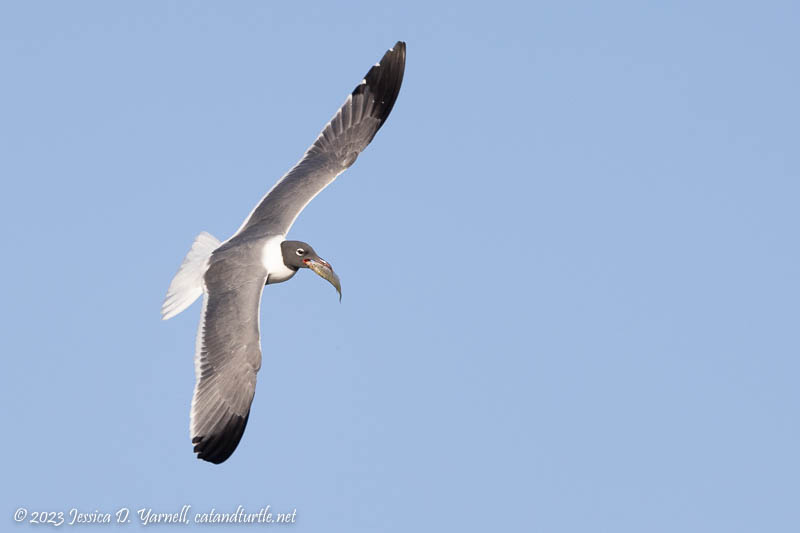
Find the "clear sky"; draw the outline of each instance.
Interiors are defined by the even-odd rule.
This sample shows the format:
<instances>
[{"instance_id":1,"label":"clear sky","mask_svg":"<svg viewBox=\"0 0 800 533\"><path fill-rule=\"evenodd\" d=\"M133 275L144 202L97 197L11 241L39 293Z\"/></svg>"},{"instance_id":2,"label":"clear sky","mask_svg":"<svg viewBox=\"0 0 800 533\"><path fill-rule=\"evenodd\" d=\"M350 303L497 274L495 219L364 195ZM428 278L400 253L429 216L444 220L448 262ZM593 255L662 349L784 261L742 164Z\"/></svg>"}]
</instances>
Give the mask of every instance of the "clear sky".
<instances>
[{"instance_id":1,"label":"clear sky","mask_svg":"<svg viewBox=\"0 0 800 533\"><path fill-rule=\"evenodd\" d=\"M800 335L800 154L800 34L797 2L547 2L202 2L0 2L0 152L2 248L2 501L0 530L26 531L11 518L16 510L113 512L122 507L174 513L187 503L192 511L297 511L293 531L778 532L800 531ZM289 235L312 244L342 277L343 302L328 284L308 271L264 291L262 306L263 364L247 432L232 459L218 467L195 459L188 434L198 303L168 323L158 317L165 290L197 232L228 238L272 184L294 164L367 70L398 39L408 42L406 79L390 119L355 165L310 204Z\"/></svg>"}]
</instances>

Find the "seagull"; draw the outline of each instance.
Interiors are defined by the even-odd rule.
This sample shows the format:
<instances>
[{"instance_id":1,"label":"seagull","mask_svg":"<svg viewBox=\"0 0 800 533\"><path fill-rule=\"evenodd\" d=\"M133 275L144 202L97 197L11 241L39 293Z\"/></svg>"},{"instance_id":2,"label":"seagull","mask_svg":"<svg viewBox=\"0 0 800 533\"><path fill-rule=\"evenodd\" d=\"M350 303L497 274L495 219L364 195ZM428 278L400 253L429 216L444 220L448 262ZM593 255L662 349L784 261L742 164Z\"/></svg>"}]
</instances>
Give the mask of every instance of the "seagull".
<instances>
[{"instance_id":1,"label":"seagull","mask_svg":"<svg viewBox=\"0 0 800 533\"><path fill-rule=\"evenodd\" d=\"M225 462L238 446L248 421L262 356L260 346L260 308L263 288L267 285L287 281L301 269L308 268L333 285L341 298L341 283L330 264L320 257L308 243L285 239L296 218L310 201L351 165L371 141L388 117L394 105L402 83L405 65L406 44L399 40L367 73L295 166L278 181L256 206L233 236L223 243L205 231L198 235L170 284L161 311L163 321L170 319L183 311L202 295L202 312L197 336L194 361L196 380L190 414L190 438L198 458L216 464Z\"/></svg>"}]
</instances>

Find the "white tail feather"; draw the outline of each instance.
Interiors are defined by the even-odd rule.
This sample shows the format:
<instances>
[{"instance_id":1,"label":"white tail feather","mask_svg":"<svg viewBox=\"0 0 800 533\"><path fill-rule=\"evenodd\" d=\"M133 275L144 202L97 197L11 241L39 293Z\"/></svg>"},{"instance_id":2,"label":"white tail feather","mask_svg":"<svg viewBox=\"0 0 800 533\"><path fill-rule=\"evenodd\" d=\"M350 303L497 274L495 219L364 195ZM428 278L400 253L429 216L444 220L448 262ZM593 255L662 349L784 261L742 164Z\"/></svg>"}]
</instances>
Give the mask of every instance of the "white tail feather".
<instances>
[{"instance_id":1,"label":"white tail feather","mask_svg":"<svg viewBox=\"0 0 800 533\"><path fill-rule=\"evenodd\" d=\"M177 273L171 282L161 309L162 320L167 320L177 315L191 305L203 292L202 284L204 275L207 268L207 262L212 253L221 243L218 239L206 232L202 232L196 238L190 250L185 257Z\"/></svg>"}]
</instances>

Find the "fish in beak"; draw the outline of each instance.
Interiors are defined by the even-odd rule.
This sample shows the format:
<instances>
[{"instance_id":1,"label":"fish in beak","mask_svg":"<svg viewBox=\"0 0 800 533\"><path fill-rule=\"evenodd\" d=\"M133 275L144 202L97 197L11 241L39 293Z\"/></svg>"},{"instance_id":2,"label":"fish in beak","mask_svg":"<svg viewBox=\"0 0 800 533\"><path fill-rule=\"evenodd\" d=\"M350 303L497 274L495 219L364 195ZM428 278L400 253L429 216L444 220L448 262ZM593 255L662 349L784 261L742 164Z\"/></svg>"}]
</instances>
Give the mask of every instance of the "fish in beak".
<instances>
[{"instance_id":1,"label":"fish in beak","mask_svg":"<svg viewBox=\"0 0 800 533\"><path fill-rule=\"evenodd\" d=\"M341 286L338 275L334 272L330 264L320 258L313 259L309 258L302 261L313 271L321 277L326 280L334 286L338 293L340 302L342 297Z\"/></svg>"}]
</instances>

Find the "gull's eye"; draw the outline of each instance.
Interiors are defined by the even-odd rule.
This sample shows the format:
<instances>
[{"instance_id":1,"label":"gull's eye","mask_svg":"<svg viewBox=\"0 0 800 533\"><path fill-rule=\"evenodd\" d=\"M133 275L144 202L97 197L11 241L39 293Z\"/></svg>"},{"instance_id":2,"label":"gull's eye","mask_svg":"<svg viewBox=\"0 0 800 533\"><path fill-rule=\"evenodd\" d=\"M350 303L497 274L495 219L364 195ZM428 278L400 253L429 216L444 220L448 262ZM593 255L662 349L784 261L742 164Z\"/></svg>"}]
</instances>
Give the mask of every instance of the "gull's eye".
<instances>
[{"instance_id":1,"label":"gull's eye","mask_svg":"<svg viewBox=\"0 0 800 533\"><path fill-rule=\"evenodd\" d=\"M305 250L301 248L299 248L296 250L296 254L299 256L301 256L305 254Z\"/></svg>"}]
</instances>

